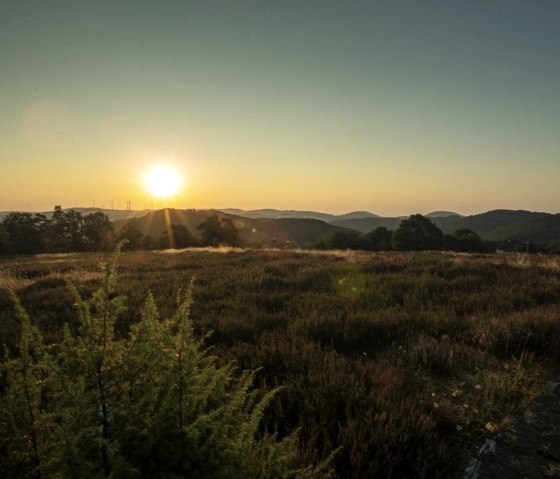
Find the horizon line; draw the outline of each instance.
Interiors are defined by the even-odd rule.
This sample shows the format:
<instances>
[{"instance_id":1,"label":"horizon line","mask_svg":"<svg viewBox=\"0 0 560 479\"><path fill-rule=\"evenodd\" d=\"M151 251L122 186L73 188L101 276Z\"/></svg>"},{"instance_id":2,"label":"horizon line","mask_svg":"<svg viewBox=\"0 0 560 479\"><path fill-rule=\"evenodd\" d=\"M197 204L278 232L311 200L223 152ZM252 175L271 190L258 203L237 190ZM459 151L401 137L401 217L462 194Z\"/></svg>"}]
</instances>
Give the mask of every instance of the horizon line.
<instances>
[{"instance_id":1,"label":"horizon line","mask_svg":"<svg viewBox=\"0 0 560 479\"><path fill-rule=\"evenodd\" d=\"M232 210L238 210L244 212L254 212L266 210L281 212L302 212L315 213L333 216L342 216L354 213L365 213L383 218L399 218L408 217L415 214L420 214L427 216L436 213L450 213L450 216L455 215L463 217L473 216L494 211L524 211L533 213L560 214L559 212L537 210L506 208L494 208L470 214L464 214L454 211L443 209L434 210L424 213L416 211L412 213L393 215L386 215L365 210L354 210L341 213L332 213L319 210L303 209L295 209L291 208L287 209L271 208L259 208L247 209L232 207L222 208L210 207L200 208L168 207L154 208L130 209L109 208L102 206L78 206L62 207L63 210L88 210L124 212L131 212L129 213L157 211L168 209L187 210L213 210L217 211ZM51 210L47 210L43 209L39 210L23 209L0 210L0 214L19 213L51 213L54 209L54 205Z\"/></svg>"}]
</instances>

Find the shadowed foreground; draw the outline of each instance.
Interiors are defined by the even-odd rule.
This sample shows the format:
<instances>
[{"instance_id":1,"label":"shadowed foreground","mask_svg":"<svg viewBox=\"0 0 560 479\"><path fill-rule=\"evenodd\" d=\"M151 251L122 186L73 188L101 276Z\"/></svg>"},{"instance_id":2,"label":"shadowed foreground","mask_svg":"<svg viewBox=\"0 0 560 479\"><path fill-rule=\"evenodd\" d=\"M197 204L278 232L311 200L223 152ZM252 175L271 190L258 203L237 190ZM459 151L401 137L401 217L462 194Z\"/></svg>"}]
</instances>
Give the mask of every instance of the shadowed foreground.
<instances>
[{"instance_id":1,"label":"shadowed foreground","mask_svg":"<svg viewBox=\"0 0 560 479\"><path fill-rule=\"evenodd\" d=\"M552 385L551 390L525 408L519 411L505 422L502 430L495 439L491 449L478 457L477 474L473 474L471 478L488 479L498 478L505 479L529 478L536 479L544 479L554 477L560 477L560 386L557 382Z\"/></svg>"},{"instance_id":2,"label":"shadowed foreground","mask_svg":"<svg viewBox=\"0 0 560 479\"><path fill-rule=\"evenodd\" d=\"M558 257L519 255L476 255L433 253L375 253L321 252L314 254L283 251L221 250L223 255L208 251L148 252L128 253L121 255L116 293L126 295L125 309L115 320L115 338L127 338L139 320L148 288L163 319L173 316L177 291L196 274L191 313L195 337L214 331L205 344L211 345L219 366L234 360L240 370L261 368L254 381L263 394L282 385L264 413L262 427L283 437L300 428L298 454L303 463L314 463L342 445L334 460L335 476L358 478L383 477L405 478L462 477L469 456L473 456L482 442L507 427L507 417L541 393L560 356L560 265ZM78 327L73 298L65 283L70 277L83 297L89 297L99 285L98 253L5 259L0 262L0 287L13 289L48 343L60 343L65 322L72 331ZM0 289L0 342L4 342L13 356L17 354L20 323L5 289Z\"/></svg>"}]
</instances>

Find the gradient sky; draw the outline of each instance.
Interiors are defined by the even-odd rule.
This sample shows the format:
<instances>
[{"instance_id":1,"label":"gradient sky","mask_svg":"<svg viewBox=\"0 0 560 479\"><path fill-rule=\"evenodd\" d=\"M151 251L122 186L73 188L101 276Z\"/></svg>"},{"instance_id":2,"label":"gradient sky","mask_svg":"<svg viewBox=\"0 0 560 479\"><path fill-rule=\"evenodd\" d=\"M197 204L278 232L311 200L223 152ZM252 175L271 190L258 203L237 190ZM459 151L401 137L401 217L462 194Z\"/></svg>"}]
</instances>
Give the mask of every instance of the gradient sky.
<instances>
[{"instance_id":1,"label":"gradient sky","mask_svg":"<svg viewBox=\"0 0 560 479\"><path fill-rule=\"evenodd\" d=\"M560 0L508 0L232 1L105 1L0 0L0 210L50 210L56 203L66 207L95 205L123 209L129 199L133 209L164 205L162 200L153 200L142 185L142 173L153 163L170 162L184 174L184 188L166 204L181 208L233 207L248 208L311 209L337 213L361 209L384 215L401 215L443 209L469 214L500 208L559 212L560 170Z\"/></svg>"}]
</instances>

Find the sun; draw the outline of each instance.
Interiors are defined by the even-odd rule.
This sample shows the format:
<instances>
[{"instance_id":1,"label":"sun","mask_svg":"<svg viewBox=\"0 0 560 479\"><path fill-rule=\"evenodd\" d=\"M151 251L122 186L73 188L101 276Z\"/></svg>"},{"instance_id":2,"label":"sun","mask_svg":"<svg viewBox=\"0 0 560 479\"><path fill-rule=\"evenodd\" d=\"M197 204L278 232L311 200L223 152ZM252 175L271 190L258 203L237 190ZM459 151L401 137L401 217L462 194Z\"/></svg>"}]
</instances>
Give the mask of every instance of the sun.
<instances>
[{"instance_id":1,"label":"sun","mask_svg":"<svg viewBox=\"0 0 560 479\"><path fill-rule=\"evenodd\" d=\"M150 194L156 197L164 198L168 198L176 194L180 186L180 175L176 169L167 165L156 165L147 170L144 176L144 184Z\"/></svg>"}]
</instances>

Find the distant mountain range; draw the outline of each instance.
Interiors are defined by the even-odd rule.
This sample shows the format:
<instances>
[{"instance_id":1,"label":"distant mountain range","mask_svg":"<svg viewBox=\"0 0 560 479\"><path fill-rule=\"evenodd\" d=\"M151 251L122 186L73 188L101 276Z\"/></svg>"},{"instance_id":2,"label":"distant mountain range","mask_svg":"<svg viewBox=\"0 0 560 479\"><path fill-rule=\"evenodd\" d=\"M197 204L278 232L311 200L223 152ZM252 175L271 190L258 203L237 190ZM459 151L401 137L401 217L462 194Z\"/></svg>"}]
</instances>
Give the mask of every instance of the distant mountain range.
<instances>
[{"instance_id":1,"label":"distant mountain range","mask_svg":"<svg viewBox=\"0 0 560 479\"><path fill-rule=\"evenodd\" d=\"M463 216L459 214L454 212L444 211L435 211L425 215L425 216L433 219L434 218L456 217L461 217Z\"/></svg>"},{"instance_id":2,"label":"distant mountain range","mask_svg":"<svg viewBox=\"0 0 560 479\"><path fill-rule=\"evenodd\" d=\"M248 210L226 208L218 210L225 213L244 217L248 218L263 219L296 218L318 219L327 222L331 222L337 220L341 220L361 218L378 218L379 215L364 211L357 211L339 215L335 215L326 213L311 211L283 210L270 209Z\"/></svg>"},{"instance_id":3,"label":"distant mountain range","mask_svg":"<svg viewBox=\"0 0 560 479\"><path fill-rule=\"evenodd\" d=\"M279 210L267 209L246 211L238 209L224 209L222 210L168 210L171 222L183 224L194 234L198 235L197 227L207 217L213 214L230 218L240 230L240 235L244 242L255 245L278 243L289 241L300 246L305 246L334 231L349 229L367 233L380 226L393 230L398 227L404 217L383 217L367 212L353 212L342 215L335 215L310 211ZM455 212L438 211L427 214L445 234L466 227L476 232L484 239L494 241L531 241L535 243L543 243L560 240L560 214L543 213L518 210L494 210L482 214L463 216ZM160 235L165 227L165 218L161 210L149 213L137 221L142 232L154 236ZM121 220L114 223L116 227L125 222Z\"/></svg>"},{"instance_id":4,"label":"distant mountain range","mask_svg":"<svg viewBox=\"0 0 560 479\"><path fill-rule=\"evenodd\" d=\"M217 210L188 210L169 209L152 211L145 215L134 219L137 226L143 235L149 235L157 239L166 229L168 224L181 224L187 227L194 236L200 238L198 227L205 219L212 215L216 215L220 218L230 218L239 231L239 236L243 243L249 246L268 246L285 245L288 241L295 246L304 247L319 240L326 235L334 231L346 230L345 228L329 224L322 220L311 218L251 218L230 214ZM117 233L129 220L123 219L112 222Z\"/></svg>"},{"instance_id":5,"label":"distant mountain range","mask_svg":"<svg viewBox=\"0 0 560 479\"><path fill-rule=\"evenodd\" d=\"M183 210L175 209L151 211L147 210L126 211L95 208L76 208L84 215L99 211L105 213L112 220L117 231L125 224L128 219L135 218L142 233L157 237L166 229L166 223L183 224L197 237L199 233L197 228L200 223L213 214L231 219L240 231L241 238L246 244L255 245L284 243L288 241L303 247L334 231L350 229L366 233L380 226L393 230L397 228L404 217L384 217L365 211L357 211L339 215L310 211L282 210L271 209L247 210L229 208L218 210ZM474 215L466 216L447 211L436 211L426 214L446 234L462 228L468 228L479 234L483 239L493 241L531 241L537 244L560 240L560 214L500 209ZM0 211L0 219L9 213ZM52 215L52 211L42 213L48 216Z\"/></svg>"},{"instance_id":6,"label":"distant mountain range","mask_svg":"<svg viewBox=\"0 0 560 479\"><path fill-rule=\"evenodd\" d=\"M494 210L489 212L468 216L463 216L452 214L446 216L428 215L437 226L445 233L450 233L462 228L468 228L479 234L483 239L495 241L530 241L538 243L560 240L560 214L533 212L521 210ZM353 229L366 233L380 226L392 229L397 228L402 218L394 217L385 217L383 218L361 218L331 222L331 224Z\"/></svg>"}]
</instances>

